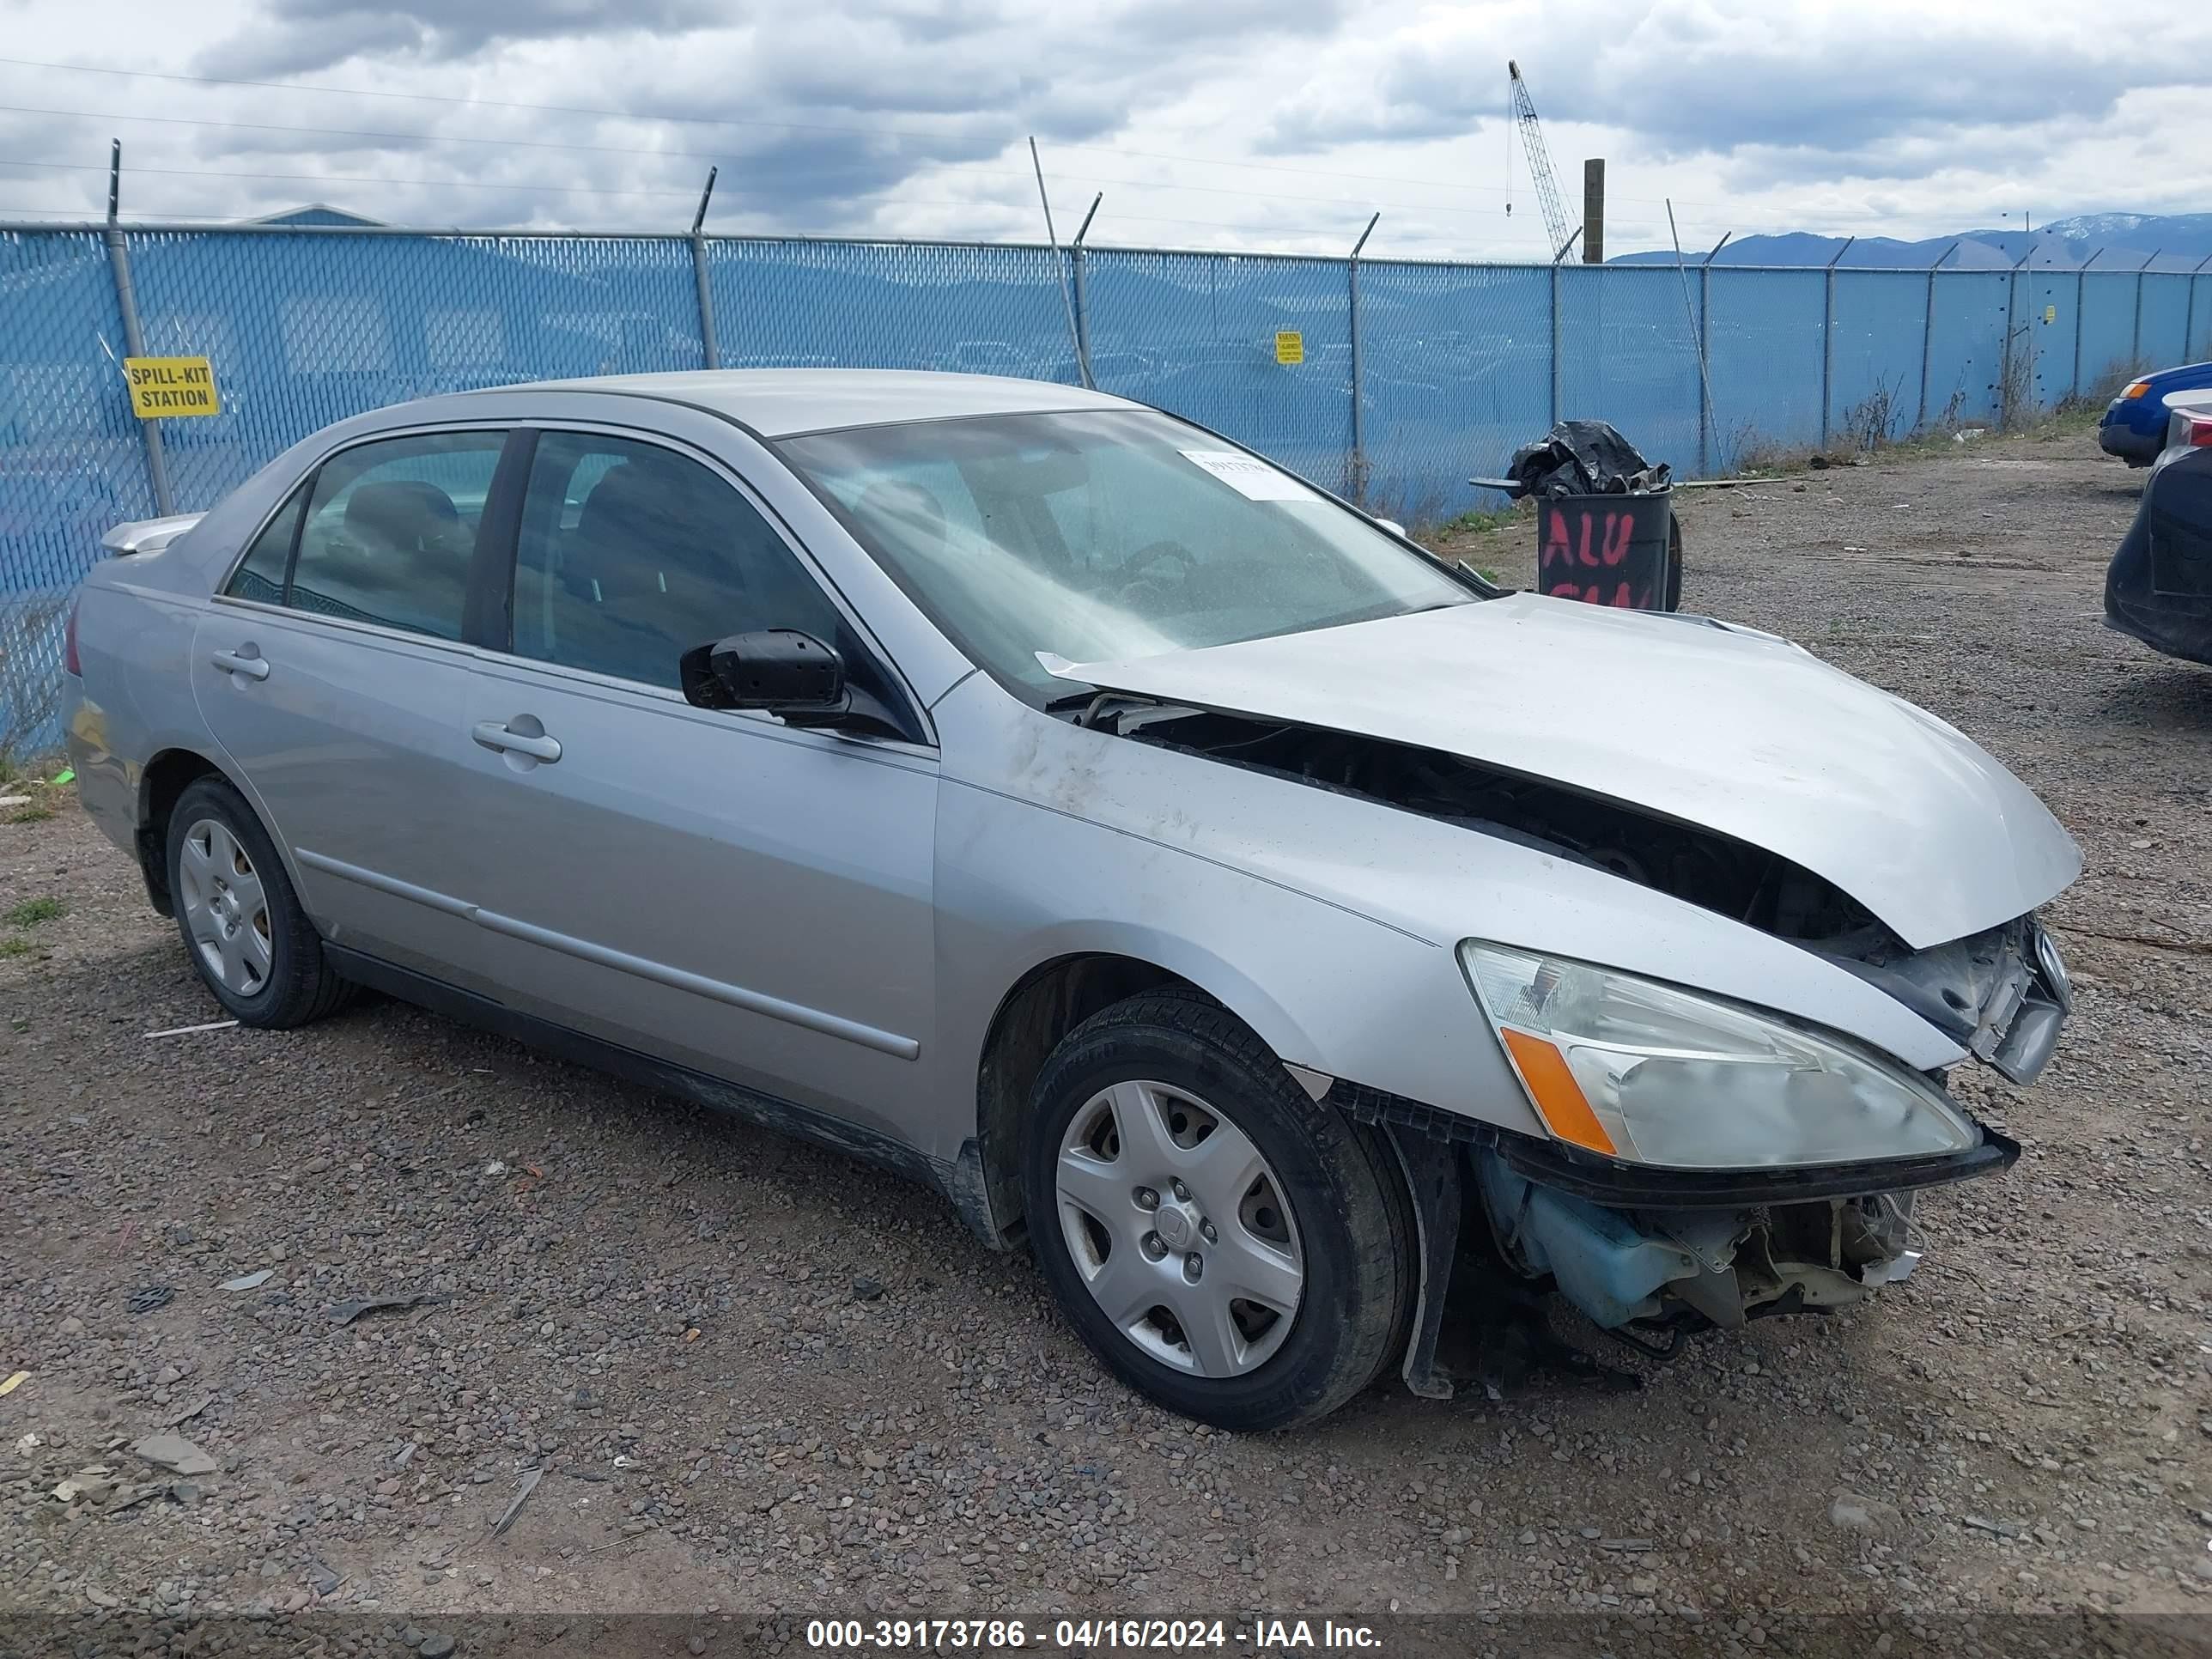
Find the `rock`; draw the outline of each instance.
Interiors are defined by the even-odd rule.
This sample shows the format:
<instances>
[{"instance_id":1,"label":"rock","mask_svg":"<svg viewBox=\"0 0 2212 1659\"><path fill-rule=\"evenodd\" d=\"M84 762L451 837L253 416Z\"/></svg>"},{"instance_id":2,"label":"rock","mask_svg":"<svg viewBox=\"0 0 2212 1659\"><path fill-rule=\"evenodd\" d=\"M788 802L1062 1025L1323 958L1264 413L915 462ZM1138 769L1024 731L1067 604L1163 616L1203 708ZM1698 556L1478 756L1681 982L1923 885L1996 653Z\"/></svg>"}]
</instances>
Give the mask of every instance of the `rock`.
<instances>
[{"instance_id":1,"label":"rock","mask_svg":"<svg viewBox=\"0 0 2212 1659\"><path fill-rule=\"evenodd\" d=\"M82 1499L96 1504L104 1504L116 1492L119 1483L102 1471L88 1469L64 1480L53 1488L52 1497L66 1505Z\"/></svg>"},{"instance_id":2,"label":"rock","mask_svg":"<svg viewBox=\"0 0 2212 1659\"><path fill-rule=\"evenodd\" d=\"M61 1321L58 1328L59 1334L64 1336L71 1336L81 1334L84 1328L82 1320L74 1316L69 1316ZM2208 1428L2212 1428L2212 1425L2208 1425Z\"/></svg>"},{"instance_id":3,"label":"rock","mask_svg":"<svg viewBox=\"0 0 2212 1659\"><path fill-rule=\"evenodd\" d=\"M425 1633L416 1650L422 1659L446 1659L454 1651L455 1643L453 1636L439 1632L429 1632Z\"/></svg>"},{"instance_id":4,"label":"rock","mask_svg":"<svg viewBox=\"0 0 2212 1659\"><path fill-rule=\"evenodd\" d=\"M884 1293L884 1285L872 1278L863 1275L855 1277L852 1285L852 1294L856 1300L872 1302L881 1298Z\"/></svg>"},{"instance_id":5,"label":"rock","mask_svg":"<svg viewBox=\"0 0 2212 1659\"><path fill-rule=\"evenodd\" d=\"M1533 1546L1538 1541L1536 1533L1532 1529L1525 1529L1517 1535L1516 1542L1522 1546Z\"/></svg>"},{"instance_id":6,"label":"rock","mask_svg":"<svg viewBox=\"0 0 2212 1659\"><path fill-rule=\"evenodd\" d=\"M1850 1494L1839 1494L1832 1504L1828 1516L1832 1524L1840 1529L1869 1535L1894 1529L1902 1518L1892 1505Z\"/></svg>"},{"instance_id":7,"label":"rock","mask_svg":"<svg viewBox=\"0 0 2212 1659\"><path fill-rule=\"evenodd\" d=\"M164 1432L141 1440L131 1449L137 1456L181 1476L214 1475L219 1469L216 1461L190 1440L173 1432Z\"/></svg>"}]
</instances>

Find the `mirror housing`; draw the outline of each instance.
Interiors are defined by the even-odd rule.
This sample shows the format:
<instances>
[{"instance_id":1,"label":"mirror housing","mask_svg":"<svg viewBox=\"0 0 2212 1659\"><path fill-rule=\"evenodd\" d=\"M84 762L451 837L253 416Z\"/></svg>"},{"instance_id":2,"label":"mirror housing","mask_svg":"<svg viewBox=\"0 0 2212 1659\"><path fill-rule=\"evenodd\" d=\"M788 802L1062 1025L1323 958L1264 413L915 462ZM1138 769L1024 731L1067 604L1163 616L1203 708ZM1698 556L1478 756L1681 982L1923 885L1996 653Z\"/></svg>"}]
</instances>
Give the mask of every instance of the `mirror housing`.
<instances>
[{"instance_id":1,"label":"mirror housing","mask_svg":"<svg viewBox=\"0 0 2212 1659\"><path fill-rule=\"evenodd\" d=\"M1402 539L1407 538L1407 532L1402 524L1391 519L1377 517L1372 520L1378 526Z\"/></svg>"},{"instance_id":2,"label":"mirror housing","mask_svg":"<svg viewBox=\"0 0 2212 1659\"><path fill-rule=\"evenodd\" d=\"M794 726L835 726L844 722L853 705L843 660L836 650L814 636L797 629L776 629L737 634L689 650L679 659L680 686L687 702L703 708L758 710L774 714Z\"/></svg>"}]
</instances>

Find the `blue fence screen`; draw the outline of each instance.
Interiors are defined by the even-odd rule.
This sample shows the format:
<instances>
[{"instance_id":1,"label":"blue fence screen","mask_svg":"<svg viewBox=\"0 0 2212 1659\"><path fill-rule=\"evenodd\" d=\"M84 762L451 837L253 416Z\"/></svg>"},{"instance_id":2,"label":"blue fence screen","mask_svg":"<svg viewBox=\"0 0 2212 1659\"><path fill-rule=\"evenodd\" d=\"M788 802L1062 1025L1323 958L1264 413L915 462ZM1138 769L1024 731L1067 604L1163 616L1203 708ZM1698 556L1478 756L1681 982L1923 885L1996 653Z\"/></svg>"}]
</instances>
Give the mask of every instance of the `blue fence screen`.
<instances>
[{"instance_id":1,"label":"blue fence screen","mask_svg":"<svg viewBox=\"0 0 2212 1659\"><path fill-rule=\"evenodd\" d=\"M210 357L223 412L158 423L172 507L202 510L293 442L345 416L418 396L526 380L708 367L847 366L937 368L1078 382L1085 360L1096 385L1200 422L1388 517L1430 523L1498 500L1471 485L1561 417L1603 417L1683 477L1720 475L1784 450L2013 418L2106 392L2138 367L2212 357L2212 272L1968 271L1491 265L1183 252L771 239L375 233L321 227L0 229L0 756L53 746L68 597L113 523L155 514L160 496L120 365L127 349L116 251L126 260L145 354Z\"/></svg>"}]
</instances>

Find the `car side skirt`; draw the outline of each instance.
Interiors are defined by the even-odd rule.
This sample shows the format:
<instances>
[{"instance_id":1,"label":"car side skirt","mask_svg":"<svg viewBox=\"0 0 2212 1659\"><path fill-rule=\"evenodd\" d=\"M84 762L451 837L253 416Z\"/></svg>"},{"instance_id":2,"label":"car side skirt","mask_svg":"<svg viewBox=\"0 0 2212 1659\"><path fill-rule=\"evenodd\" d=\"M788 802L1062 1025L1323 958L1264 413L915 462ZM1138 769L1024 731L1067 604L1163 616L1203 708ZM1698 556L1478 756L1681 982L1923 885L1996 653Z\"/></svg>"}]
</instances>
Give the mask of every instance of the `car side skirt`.
<instances>
[{"instance_id":1,"label":"car side skirt","mask_svg":"<svg viewBox=\"0 0 2212 1659\"><path fill-rule=\"evenodd\" d=\"M944 1166L908 1144L823 1112L581 1031L356 950L325 942L322 949L330 965L347 980L469 1025L516 1041L537 1052L585 1066L854 1158L930 1188L948 1197L973 1230L987 1240L995 1238L975 1170L981 1167L975 1139L969 1139L956 1163Z\"/></svg>"}]
</instances>

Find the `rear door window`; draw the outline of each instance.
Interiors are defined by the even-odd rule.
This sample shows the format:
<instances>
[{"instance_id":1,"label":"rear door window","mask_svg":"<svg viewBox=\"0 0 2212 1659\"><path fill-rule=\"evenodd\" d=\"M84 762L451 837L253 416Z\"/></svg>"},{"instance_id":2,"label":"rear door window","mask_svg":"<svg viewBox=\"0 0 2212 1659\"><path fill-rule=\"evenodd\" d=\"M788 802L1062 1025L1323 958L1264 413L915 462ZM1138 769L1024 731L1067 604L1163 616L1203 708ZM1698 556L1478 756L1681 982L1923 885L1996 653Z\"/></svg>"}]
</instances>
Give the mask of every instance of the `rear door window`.
<instances>
[{"instance_id":1,"label":"rear door window","mask_svg":"<svg viewBox=\"0 0 2212 1659\"><path fill-rule=\"evenodd\" d=\"M441 639L461 639L471 563L506 435L497 431L414 434L356 446L326 462L314 479L285 592L285 602L296 609L374 623ZM258 544L246 563L255 564Z\"/></svg>"}]
</instances>

